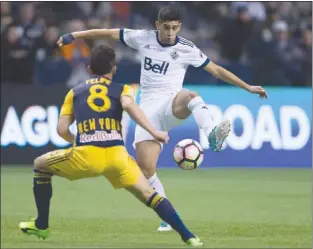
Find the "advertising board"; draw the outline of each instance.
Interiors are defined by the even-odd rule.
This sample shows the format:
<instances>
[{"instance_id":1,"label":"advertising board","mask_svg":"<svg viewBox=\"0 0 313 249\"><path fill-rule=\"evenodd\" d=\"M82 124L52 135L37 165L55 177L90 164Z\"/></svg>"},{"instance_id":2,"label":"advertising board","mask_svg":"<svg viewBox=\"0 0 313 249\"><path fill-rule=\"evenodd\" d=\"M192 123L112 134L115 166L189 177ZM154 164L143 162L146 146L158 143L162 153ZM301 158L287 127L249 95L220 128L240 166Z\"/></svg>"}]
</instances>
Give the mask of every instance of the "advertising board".
<instances>
[{"instance_id":1,"label":"advertising board","mask_svg":"<svg viewBox=\"0 0 313 249\"><path fill-rule=\"evenodd\" d=\"M199 92L205 101L209 105L215 125L222 119L230 119L232 123L232 130L226 141L224 150L219 153L211 152L208 148L208 143L203 133L198 129L193 117L188 118L182 125L170 131L170 143L164 147L158 163L162 167L171 167L175 166L172 155L175 144L182 139L191 138L199 141L205 150L202 167L224 166L229 167L312 167L312 88L305 88L267 87L269 98L265 100L261 100L256 96L234 87L193 86L189 84L188 89ZM57 135L56 128L60 107L68 90L64 87L54 87L24 86L18 87L2 86L1 105L1 164L30 164L35 157L50 150L68 147L68 143ZM134 151L132 147L135 125L132 121L126 127L127 133L126 145L130 153L134 156Z\"/></svg>"}]
</instances>

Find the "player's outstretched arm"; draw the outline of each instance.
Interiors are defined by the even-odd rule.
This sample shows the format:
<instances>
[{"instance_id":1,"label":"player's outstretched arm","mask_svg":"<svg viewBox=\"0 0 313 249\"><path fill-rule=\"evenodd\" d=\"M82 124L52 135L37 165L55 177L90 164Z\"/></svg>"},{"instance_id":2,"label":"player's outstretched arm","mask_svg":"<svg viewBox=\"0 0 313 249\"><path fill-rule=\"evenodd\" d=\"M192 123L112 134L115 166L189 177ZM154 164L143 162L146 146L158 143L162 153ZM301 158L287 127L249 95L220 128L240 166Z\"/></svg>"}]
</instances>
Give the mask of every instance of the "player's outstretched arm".
<instances>
[{"instance_id":1,"label":"player's outstretched arm","mask_svg":"<svg viewBox=\"0 0 313 249\"><path fill-rule=\"evenodd\" d=\"M57 43L61 48L61 46L70 44L74 39L92 39L111 38L117 40L121 39L120 38L120 29L90 29L92 30L88 30L75 32L61 36L57 42Z\"/></svg>"},{"instance_id":2,"label":"player's outstretched arm","mask_svg":"<svg viewBox=\"0 0 313 249\"><path fill-rule=\"evenodd\" d=\"M136 123L146 130L158 141L162 143L167 143L169 139L168 134L167 132L157 131L152 125L144 113L140 108L135 102L132 97L126 95L122 95L120 100L123 108Z\"/></svg>"},{"instance_id":3,"label":"player's outstretched arm","mask_svg":"<svg viewBox=\"0 0 313 249\"><path fill-rule=\"evenodd\" d=\"M205 70L213 75L217 78L221 79L226 82L240 87L252 93L258 94L262 99L267 98L267 94L265 90L260 86L252 86L248 84L240 79L235 75L229 71L222 67L210 61L204 68Z\"/></svg>"},{"instance_id":4,"label":"player's outstretched arm","mask_svg":"<svg viewBox=\"0 0 313 249\"><path fill-rule=\"evenodd\" d=\"M75 135L70 131L70 127L74 120L73 121L73 116L67 115L61 115L59 118L57 127L57 131L58 135L68 142L70 143L74 143L75 139Z\"/></svg>"}]
</instances>

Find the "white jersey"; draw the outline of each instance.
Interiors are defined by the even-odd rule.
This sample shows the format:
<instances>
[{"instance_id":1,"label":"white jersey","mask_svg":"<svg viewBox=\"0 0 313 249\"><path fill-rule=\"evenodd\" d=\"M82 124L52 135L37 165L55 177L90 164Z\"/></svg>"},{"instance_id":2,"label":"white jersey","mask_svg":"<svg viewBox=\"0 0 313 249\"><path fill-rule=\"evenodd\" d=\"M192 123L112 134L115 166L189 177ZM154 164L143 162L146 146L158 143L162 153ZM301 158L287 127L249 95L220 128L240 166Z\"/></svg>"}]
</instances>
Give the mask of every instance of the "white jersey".
<instances>
[{"instance_id":1,"label":"white jersey","mask_svg":"<svg viewBox=\"0 0 313 249\"><path fill-rule=\"evenodd\" d=\"M181 37L177 37L176 42L172 45L161 44L159 40L157 31L151 30L143 30L121 29L120 32L120 40L126 45L138 51L141 56L141 73L140 80L141 92L140 101L147 99L158 98L158 96L177 92L182 89L183 82L188 66L192 65L197 68L203 68L211 61L191 42Z\"/></svg>"}]
</instances>

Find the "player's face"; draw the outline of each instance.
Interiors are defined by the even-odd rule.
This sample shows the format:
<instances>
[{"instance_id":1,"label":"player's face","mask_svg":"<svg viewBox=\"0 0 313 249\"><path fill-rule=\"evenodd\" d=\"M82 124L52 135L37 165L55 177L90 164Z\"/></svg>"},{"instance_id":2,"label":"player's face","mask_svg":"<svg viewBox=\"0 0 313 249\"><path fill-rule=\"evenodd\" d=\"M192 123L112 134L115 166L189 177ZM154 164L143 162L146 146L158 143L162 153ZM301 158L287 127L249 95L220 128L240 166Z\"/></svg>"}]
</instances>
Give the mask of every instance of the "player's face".
<instances>
[{"instance_id":1,"label":"player's face","mask_svg":"<svg viewBox=\"0 0 313 249\"><path fill-rule=\"evenodd\" d=\"M156 24L157 29L159 32L159 38L161 42L168 44L174 44L178 33L180 30L181 26L181 22L179 21L171 21L161 22L157 21Z\"/></svg>"}]
</instances>

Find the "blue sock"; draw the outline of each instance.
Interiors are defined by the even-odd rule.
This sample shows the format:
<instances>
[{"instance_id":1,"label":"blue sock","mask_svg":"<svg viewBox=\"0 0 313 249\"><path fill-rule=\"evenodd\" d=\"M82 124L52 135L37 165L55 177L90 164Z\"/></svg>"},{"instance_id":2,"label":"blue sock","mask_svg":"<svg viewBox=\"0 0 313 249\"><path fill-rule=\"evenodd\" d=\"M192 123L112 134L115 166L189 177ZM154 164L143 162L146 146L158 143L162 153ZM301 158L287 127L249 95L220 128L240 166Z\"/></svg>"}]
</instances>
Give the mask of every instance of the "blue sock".
<instances>
[{"instance_id":1,"label":"blue sock","mask_svg":"<svg viewBox=\"0 0 313 249\"><path fill-rule=\"evenodd\" d=\"M50 200L52 196L52 191L51 178L52 174L42 172L34 168L34 172L33 191L37 208L37 212L38 212L36 221L35 222L37 228L40 229L47 229L49 226L49 218Z\"/></svg>"},{"instance_id":2,"label":"blue sock","mask_svg":"<svg viewBox=\"0 0 313 249\"><path fill-rule=\"evenodd\" d=\"M165 221L172 226L172 228L178 232L183 240L184 241L195 237L188 229L184 224L170 202L170 201L165 198L161 196L156 192L150 197L146 205L149 207L153 208L160 218Z\"/></svg>"}]
</instances>

